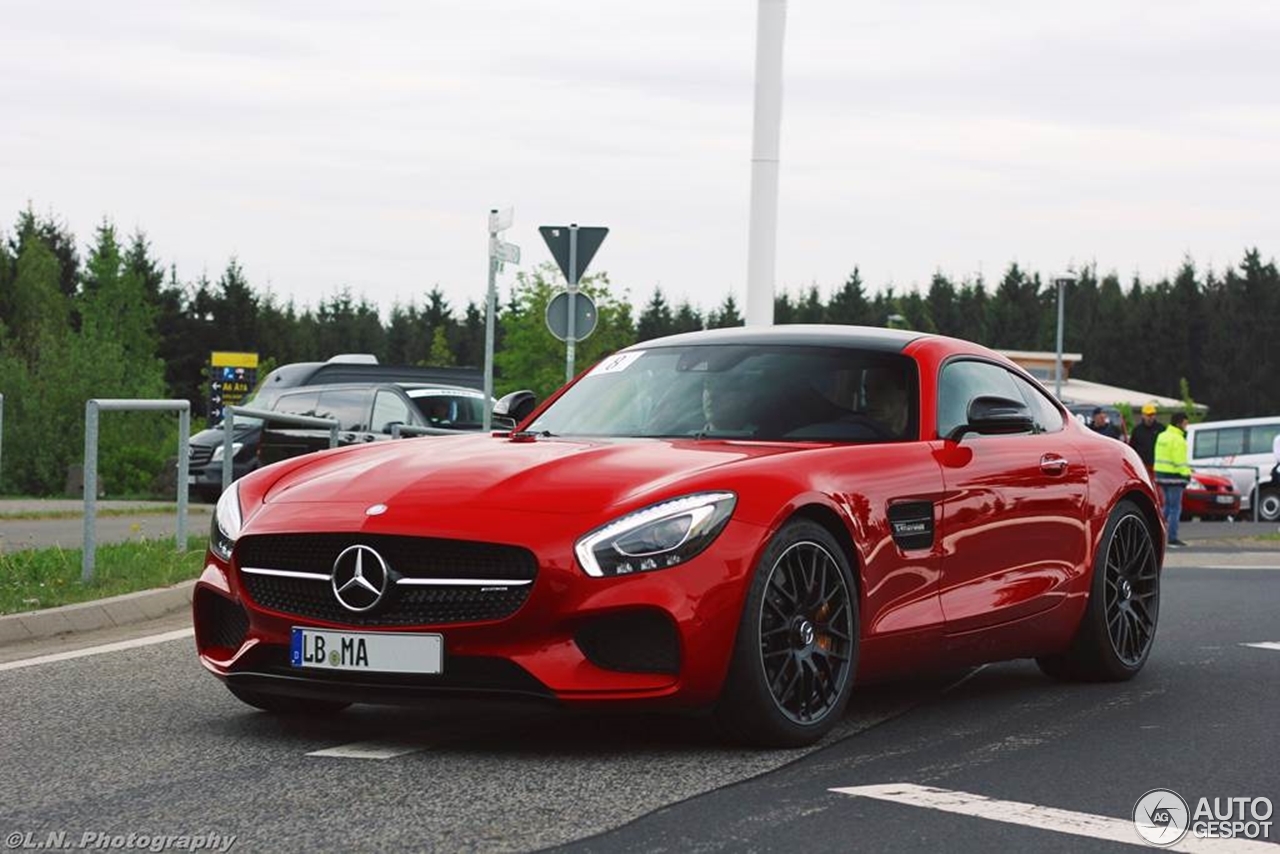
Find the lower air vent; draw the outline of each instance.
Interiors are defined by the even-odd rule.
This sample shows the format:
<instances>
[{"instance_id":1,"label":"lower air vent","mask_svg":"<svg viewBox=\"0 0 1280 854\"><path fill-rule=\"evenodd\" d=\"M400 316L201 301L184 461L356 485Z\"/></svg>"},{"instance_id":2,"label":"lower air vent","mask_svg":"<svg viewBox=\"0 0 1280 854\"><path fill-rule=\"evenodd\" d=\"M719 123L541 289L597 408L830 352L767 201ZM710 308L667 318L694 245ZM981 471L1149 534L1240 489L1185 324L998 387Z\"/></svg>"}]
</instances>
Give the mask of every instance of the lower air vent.
<instances>
[{"instance_id":1,"label":"lower air vent","mask_svg":"<svg viewBox=\"0 0 1280 854\"><path fill-rule=\"evenodd\" d=\"M596 618L579 629L575 635L575 642L589 661L601 668L624 672L677 674L680 666L680 643L675 627L667 617L657 612L640 611Z\"/></svg>"},{"instance_id":2,"label":"lower air vent","mask_svg":"<svg viewBox=\"0 0 1280 854\"><path fill-rule=\"evenodd\" d=\"M245 610L238 604L203 587L195 593L196 625L200 633L200 647L215 646L237 651L244 640L249 628L249 621Z\"/></svg>"}]
</instances>

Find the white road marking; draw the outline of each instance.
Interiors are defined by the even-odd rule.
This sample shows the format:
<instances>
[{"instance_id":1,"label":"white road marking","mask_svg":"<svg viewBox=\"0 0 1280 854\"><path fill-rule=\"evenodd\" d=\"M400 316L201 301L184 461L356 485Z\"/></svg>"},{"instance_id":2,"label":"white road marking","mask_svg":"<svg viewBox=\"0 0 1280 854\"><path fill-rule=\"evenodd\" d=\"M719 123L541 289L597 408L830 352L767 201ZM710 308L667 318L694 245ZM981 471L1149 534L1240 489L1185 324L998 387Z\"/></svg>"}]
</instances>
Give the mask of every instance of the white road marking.
<instances>
[{"instance_id":1,"label":"white road marking","mask_svg":"<svg viewBox=\"0 0 1280 854\"><path fill-rule=\"evenodd\" d=\"M320 757L377 760L384 760L420 751L426 749L426 745L409 745L402 743L379 741L363 741L310 752L305 755Z\"/></svg>"},{"instance_id":2,"label":"white road marking","mask_svg":"<svg viewBox=\"0 0 1280 854\"><path fill-rule=\"evenodd\" d=\"M857 797L864 797L1019 825L1037 829L1147 847L1131 820L1072 811L1019 802L1000 800L965 792L901 783L830 789L830 791ZM1265 842L1243 839L1199 839L1189 833L1175 845L1164 846L1162 850L1199 854L1203 852L1265 852L1269 854L1280 852L1280 846Z\"/></svg>"},{"instance_id":3,"label":"white road marking","mask_svg":"<svg viewBox=\"0 0 1280 854\"><path fill-rule=\"evenodd\" d=\"M1258 642L1256 643L1248 643L1240 644L1243 646L1264 649L1280 651L1280 642Z\"/></svg>"},{"instance_id":4,"label":"white road marking","mask_svg":"<svg viewBox=\"0 0 1280 854\"><path fill-rule=\"evenodd\" d=\"M163 643L193 637L193 629L187 628L163 633L57 653L0 663L0 671L5 671L120 651Z\"/></svg>"},{"instance_id":5,"label":"white road marking","mask_svg":"<svg viewBox=\"0 0 1280 854\"><path fill-rule=\"evenodd\" d=\"M1280 570L1280 566L1276 565L1197 565L1188 567L1189 568L1218 571L1235 570L1260 571L1273 571Z\"/></svg>"}]
</instances>

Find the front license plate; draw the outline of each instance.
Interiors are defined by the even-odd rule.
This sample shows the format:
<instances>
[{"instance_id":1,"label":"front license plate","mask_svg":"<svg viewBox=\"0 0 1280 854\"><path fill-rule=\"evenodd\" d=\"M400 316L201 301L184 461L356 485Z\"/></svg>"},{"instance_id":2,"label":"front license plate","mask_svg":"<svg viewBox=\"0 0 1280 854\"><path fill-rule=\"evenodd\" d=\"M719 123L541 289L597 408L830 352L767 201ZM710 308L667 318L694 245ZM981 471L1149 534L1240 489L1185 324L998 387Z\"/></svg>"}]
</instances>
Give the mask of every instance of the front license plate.
<instances>
[{"instance_id":1,"label":"front license plate","mask_svg":"<svg viewBox=\"0 0 1280 854\"><path fill-rule=\"evenodd\" d=\"M1215 501L1220 504L1233 504L1236 500L1234 496L1226 495L1220 495L1215 497Z\"/></svg>"},{"instance_id":2,"label":"front license plate","mask_svg":"<svg viewBox=\"0 0 1280 854\"><path fill-rule=\"evenodd\" d=\"M443 636L437 634L354 633L293 627L291 641L291 663L293 667L304 668L395 673L440 674L443 669Z\"/></svg>"},{"instance_id":3,"label":"front license plate","mask_svg":"<svg viewBox=\"0 0 1280 854\"><path fill-rule=\"evenodd\" d=\"M188 475L188 485L195 485L197 481L196 475Z\"/></svg>"}]
</instances>

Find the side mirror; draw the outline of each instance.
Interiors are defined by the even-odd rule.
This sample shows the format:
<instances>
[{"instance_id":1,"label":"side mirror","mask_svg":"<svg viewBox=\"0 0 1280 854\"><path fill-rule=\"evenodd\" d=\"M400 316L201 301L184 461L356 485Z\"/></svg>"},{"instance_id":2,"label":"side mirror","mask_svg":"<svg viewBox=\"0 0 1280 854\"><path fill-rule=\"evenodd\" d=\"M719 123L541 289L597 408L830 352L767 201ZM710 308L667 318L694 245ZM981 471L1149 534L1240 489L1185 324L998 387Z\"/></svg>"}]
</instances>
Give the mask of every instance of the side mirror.
<instances>
[{"instance_id":1,"label":"side mirror","mask_svg":"<svg viewBox=\"0 0 1280 854\"><path fill-rule=\"evenodd\" d=\"M975 398L970 402L967 412L967 424L956 427L947 438L958 442L966 432L974 432L980 435L997 435L1023 433L1033 431L1035 423L1028 407L1023 401L992 395L983 395Z\"/></svg>"},{"instance_id":2,"label":"side mirror","mask_svg":"<svg viewBox=\"0 0 1280 854\"><path fill-rule=\"evenodd\" d=\"M505 424L509 424L512 430L532 413L537 403L536 395L530 390L519 390L505 395L496 402L492 411L492 420L496 422L500 420Z\"/></svg>"}]
</instances>

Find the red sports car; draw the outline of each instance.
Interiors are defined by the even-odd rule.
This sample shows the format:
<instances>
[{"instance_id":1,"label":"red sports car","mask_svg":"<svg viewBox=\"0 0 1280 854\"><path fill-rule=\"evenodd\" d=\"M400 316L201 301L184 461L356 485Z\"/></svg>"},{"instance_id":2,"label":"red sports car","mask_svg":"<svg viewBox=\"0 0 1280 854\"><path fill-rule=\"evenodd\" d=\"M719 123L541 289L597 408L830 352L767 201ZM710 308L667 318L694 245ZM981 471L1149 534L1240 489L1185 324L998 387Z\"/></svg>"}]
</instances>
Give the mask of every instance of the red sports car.
<instances>
[{"instance_id":1,"label":"red sports car","mask_svg":"<svg viewBox=\"0 0 1280 854\"><path fill-rule=\"evenodd\" d=\"M1034 656L1054 678L1125 680L1143 668L1156 631L1164 534L1149 476L1131 448L1083 428L1027 373L991 350L959 340L904 331L836 326L784 326L704 331L637 344L598 363L504 434L406 440L323 452L265 467L236 482L217 504L207 562L193 598L200 661L246 704L281 713L331 713L351 703L409 703L455 694L525 694L571 704L709 708L733 735L759 744L798 745L819 739L840 717L857 683L942 666Z\"/></svg>"}]
</instances>

